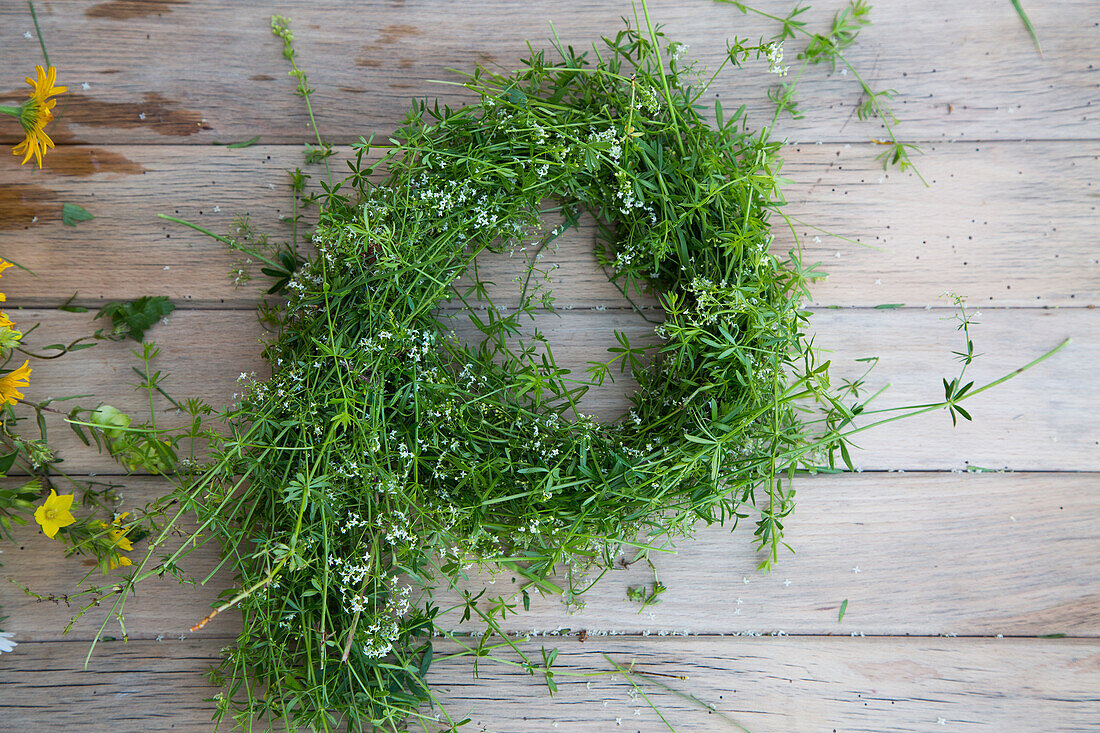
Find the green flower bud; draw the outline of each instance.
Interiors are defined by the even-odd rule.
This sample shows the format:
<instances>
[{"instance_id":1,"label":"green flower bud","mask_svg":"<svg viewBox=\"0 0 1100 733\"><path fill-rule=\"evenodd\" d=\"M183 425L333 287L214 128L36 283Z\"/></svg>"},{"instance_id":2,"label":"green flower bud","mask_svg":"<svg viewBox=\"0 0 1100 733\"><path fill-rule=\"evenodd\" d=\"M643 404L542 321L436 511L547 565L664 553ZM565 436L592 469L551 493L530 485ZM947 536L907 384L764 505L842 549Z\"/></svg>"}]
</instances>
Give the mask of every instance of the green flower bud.
<instances>
[{"instance_id":1,"label":"green flower bud","mask_svg":"<svg viewBox=\"0 0 1100 733\"><path fill-rule=\"evenodd\" d=\"M129 427L131 423L131 418L113 406L103 405L93 412L90 421L102 430L109 440L116 440L125 435L124 429Z\"/></svg>"}]
</instances>

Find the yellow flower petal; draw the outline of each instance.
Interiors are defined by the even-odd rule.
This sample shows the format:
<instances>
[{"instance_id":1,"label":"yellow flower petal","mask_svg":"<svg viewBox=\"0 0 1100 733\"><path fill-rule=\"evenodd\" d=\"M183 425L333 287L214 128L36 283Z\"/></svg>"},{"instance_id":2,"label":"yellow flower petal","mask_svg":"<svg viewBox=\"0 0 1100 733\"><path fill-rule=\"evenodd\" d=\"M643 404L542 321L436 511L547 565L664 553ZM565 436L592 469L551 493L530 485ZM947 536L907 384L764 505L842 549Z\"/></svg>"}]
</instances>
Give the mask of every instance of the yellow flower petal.
<instances>
[{"instance_id":1,"label":"yellow flower petal","mask_svg":"<svg viewBox=\"0 0 1100 733\"><path fill-rule=\"evenodd\" d=\"M0 404L15 404L25 395L21 392L29 383L29 376L32 370L28 365L30 360L26 360L22 366L6 375L0 376Z\"/></svg>"},{"instance_id":2,"label":"yellow flower petal","mask_svg":"<svg viewBox=\"0 0 1100 733\"><path fill-rule=\"evenodd\" d=\"M38 506L35 511L35 519L48 537L54 538L60 528L74 524L76 520L69 510L73 502L74 496L70 495L57 496L55 489L51 489L50 496L46 498L42 505Z\"/></svg>"},{"instance_id":3,"label":"yellow flower petal","mask_svg":"<svg viewBox=\"0 0 1100 733\"><path fill-rule=\"evenodd\" d=\"M54 146L52 139L47 135L44 128L53 118L52 110L57 101L49 97L66 92L68 87L55 87L57 69L51 66L47 70L37 65L36 70L36 78L26 77L25 82L32 87L28 99L23 103L20 113L20 121L25 134L24 140L13 147L13 154L18 155L23 154L22 165L34 157L40 168L42 167L42 156Z\"/></svg>"},{"instance_id":4,"label":"yellow flower petal","mask_svg":"<svg viewBox=\"0 0 1100 733\"><path fill-rule=\"evenodd\" d=\"M109 560L109 569L113 570L115 568L132 565L131 559L121 554L114 554Z\"/></svg>"}]
</instances>

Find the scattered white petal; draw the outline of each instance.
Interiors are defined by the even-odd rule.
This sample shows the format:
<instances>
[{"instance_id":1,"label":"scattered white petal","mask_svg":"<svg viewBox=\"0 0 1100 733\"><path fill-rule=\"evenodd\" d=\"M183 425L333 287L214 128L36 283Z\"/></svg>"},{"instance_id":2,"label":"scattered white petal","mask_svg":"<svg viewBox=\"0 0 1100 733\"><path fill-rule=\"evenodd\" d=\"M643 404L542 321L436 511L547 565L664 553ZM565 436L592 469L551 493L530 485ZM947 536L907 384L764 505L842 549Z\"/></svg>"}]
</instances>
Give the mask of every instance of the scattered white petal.
<instances>
[{"instance_id":1,"label":"scattered white petal","mask_svg":"<svg viewBox=\"0 0 1100 733\"><path fill-rule=\"evenodd\" d=\"M882 285L882 280L880 279L876 279L874 283L876 285Z\"/></svg>"},{"instance_id":2,"label":"scattered white petal","mask_svg":"<svg viewBox=\"0 0 1100 733\"><path fill-rule=\"evenodd\" d=\"M11 632L0 632L0 654L12 652L18 643L14 641L14 634Z\"/></svg>"},{"instance_id":3,"label":"scattered white petal","mask_svg":"<svg viewBox=\"0 0 1100 733\"><path fill-rule=\"evenodd\" d=\"M1005 638L1004 637L1004 635L1000 633L996 635L996 638L1001 639Z\"/></svg>"},{"instance_id":4,"label":"scattered white petal","mask_svg":"<svg viewBox=\"0 0 1100 733\"><path fill-rule=\"evenodd\" d=\"M1010 519L1012 522L1016 522L1017 520L1016 516L1010 515Z\"/></svg>"},{"instance_id":5,"label":"scattered white petal","mask_svg":"<svg viewBox=\"0 0 1100 733\"><path fill-rule=\"evenodd\" d=\"M938 717L936 721L938 725L946 725L947 722L945 718L941 717Z\"/></svg>"},{"instance_id":6,"label":"scattered white petal","mask_svg":"<svg viewBox=\"0 0 1100 733\"><path fill-rule=\"evenodd\" d=\"M170 266L167 265L163 267L163 270L166 271L170 270Z\"/></svg>"}]
</instances>

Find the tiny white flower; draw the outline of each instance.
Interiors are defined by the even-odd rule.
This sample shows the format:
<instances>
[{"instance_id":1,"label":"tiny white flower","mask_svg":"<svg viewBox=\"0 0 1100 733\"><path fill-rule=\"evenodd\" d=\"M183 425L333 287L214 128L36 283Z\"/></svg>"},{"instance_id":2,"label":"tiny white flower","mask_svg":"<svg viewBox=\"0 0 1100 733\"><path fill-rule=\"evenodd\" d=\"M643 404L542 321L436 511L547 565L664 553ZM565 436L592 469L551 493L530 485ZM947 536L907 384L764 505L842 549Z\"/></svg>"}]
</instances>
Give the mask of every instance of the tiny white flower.
<instances>
[{"instance_id":1,"label":"tiny white flower","mask_svg":"<svg viewBox=\"0 0 1100 733\"><path fill-rule=\"evenodd\" d=\"M25 31L22 36L26 39L33 39L33 37L30 31Z\"/></svg>"},{"instance_id":2,"label":"tiny white flower","mask_svg":"<svg viewBox=\"0 0 1100 733\"><path fill-rule=\"evenodd\" d=\"M792 581L789 579L785 579L783 584L785 587L789 587L790 586Z\"/></svg>"},{"instance_id":3,"label":"tiny white flower","mask_svg":"<svg viewBox=\"0 0 1100 733\"><path fill-rule=\"evenodd\" d=\"M14 634L11 632L0 632L0 654L12 652L18 643L14 641Z\"/></svg>"},{"instance_id":4,"label":"tiny white flower","mask_svg":"<svg viewBox=\"0 0 1100 733\"><path fill-rule=\"evenodd\" d=\"M141 119L143 122L146 118L146 116L144 112L140 112L138 116L140 121Z\"/></svg>"},{"instance_id":5,"label":"tiny white flower","mask_svg":"<svg viewBox=\"0 0 1100 733\"><path fill-rule=\"evenodd\" d=\"M91 85L87 82L82 82L81 85L81 89L85 91L89 90Z\"/></svg>"},{"instance_id":6,"label":"tiny white flower","mask_svg":"<svg viewBox=\"0 0 1100 733\"><path fill-rule=\"evenodd\" d=\"M852 568L852 572L858 574L862 572L859 566L856 566Z\"/></svg>"}]
</instances>

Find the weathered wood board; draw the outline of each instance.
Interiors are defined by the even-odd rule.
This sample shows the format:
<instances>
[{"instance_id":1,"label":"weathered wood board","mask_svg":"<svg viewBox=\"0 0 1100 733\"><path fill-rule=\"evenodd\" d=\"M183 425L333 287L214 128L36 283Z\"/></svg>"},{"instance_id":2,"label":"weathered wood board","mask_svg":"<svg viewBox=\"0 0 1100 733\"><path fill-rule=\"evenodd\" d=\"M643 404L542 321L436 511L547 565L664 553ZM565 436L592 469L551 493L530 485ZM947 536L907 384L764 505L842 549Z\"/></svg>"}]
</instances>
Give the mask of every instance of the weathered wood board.
<instances>
[{"instance_id":1,"label":"weathered wood board","mask_svg":"<svg viewBox=\"0 0 1100 733\"><path fill-rule=\"evenodd\" d=\"M966 403L977 419L952 428L948 415L938 411L906 421L903 434L887 428L866 431L856 441L864 448L852 458L861 469L962 470L969 466L1021 470L1100 470L1100 425L1091 419L1100 396L1093 365L1100 360L1100 322L1088 309L989 309L972 332L981 355L967 373L981 385L1032 361L1070 337L1074 340L1053 358ZM934 402L943 396L941 377L953 378L959 369L952 352L965 347L949 309L857 309L817 311L812 321L822 359L832 359L835 379L859 377L868 366L855 360L877 355L881 360L867 381L870 390L890 385L878 402L880 408ZM262 330L251 311L181 310L147 333L162 349L156 365L168 375L163 387L177 399L195 396L223 405L242 389L237 380L242 373L266 374L259 354ZM88 407L103 401L139 416L148 412L147 397L134 389L136 359L130 352L134 343L105 343L37 367L27 393L33 400L73 394L73 385L81 385L78 394L89 394ZM583 309L542 315L536 323L550 342L559 365L573 370L582 380L589 360L607 359L617 329L636 343L653 336L652 326L637 313ZM12 312L19 325L41 322L41 333L32 333L26 343L37 346L76 338L94 330L90 316L43 310ZM117 464L86 449L59 419L52 421L57 446L70 472L118 472ZM628 410L633 381L622 376L588 392L581 409L615 421ZM458 337L475 335L467 326Z\"/></svg>"},{"instance_id":2,"label":"weathered wood board","mask_svg":"<svg viewBox=\"0 0 1100 733\"><path fill-rule=\"evenodd\" d=\"M52 48L52 60L75 86L55 132L59 142L204 144L245 140L258 135L268 144L309 140L308 119L285 72L280 43L269 31L271 5L223 0L86 0L43 4L40 21ZM982 0L962 4L945 0L925 0L919 4L894 2L875 5L872 24L850 51L850 59L876 89L895 89L901 133L910 140L1081 139L1097 120L1096 12L1091 0L1028 3L1027 10L1042 37L1045 55L1039 59L1009 2ZM634 15L629 3L613 0L565 4L544 0L520 3L479 0L460 4L297 0L278 4L277 11L291 18L301 61L317 91L314 101L322 131L331 142L348 144L362 135L388 135L415 98L469 99L458 88L433 82L461 80L452 70L470 71L476 62L503 71L518 69L529 39L535 48L549 48L553 25L562 41L583 50L622 27L620 17ZM651 16L710 70L716 68L733 36L754 40L774 36L779 25L716 2L651 1ZM860 90L850 75L814 67L805 73L800 100L803 120L783 120L782 132L797 141L863 141L878 134L878 125L858 123L853 112ZM704 104L711 105L718 94L728 110L745 103L754 126L773 119L765 91L776 82L761 60L742 73L720 77ZM36 42L22 35L34 29L22 3L0 5L4 65L37 55ZM810 32L825 32L842 1L815 3L807 18ZM767 0L755 6L785 16L791 3ZM0 100L23 94L14 80L1 87Z\"/></svg>"},{"instance_id":3,"label":"weathered wood board","mask_svg":"<svg viewBox=\"0 0 1100 733\"><path fill-rule=\"evenodd\" d=\"M726 636L646 640L590 638L586 643L553 637L521 646L538 657L540 647L559 648L555 679L560 691L552 698L541 680L505 664L483 659L477 680L468 657L437 662L429 678L442 692L441 703L455 721L469 714L476 731L667 731L658 713L680 731L751 731L757 733L834 730L861 733L927 733L931 731L1035 731L1067 733L1094 731L1100 648L1094 640L862 638L833 639L806 637L733 638ZM0 669L5 695L0 701L0 720L24 719L79 732L105 729L210 731L214 689L205 683L205 672L218 661L222 639L202 641L118 642L102 645L83 670L87 644L79 642L28 643L19 647ZM638 693L613 665L671 677L636 675ZM453 644L439 643L438 657L461 648ZM661 688L648 679L699 699L695 702ZM65 690L64 702L42 691Z\"/></svg>"},{"instance_id":4,"label":"weathered wood board","mask_svg":"<svg viewBox=\"0 0 1100 733\"><path fill-rule=\"evenodd\" d=\"M858 475L808 477L797 481L797 510L787 523L787 536L795 554L784 554L772 573L760 573L748 523L732 533L728 527L703 528L669 552L653 553L656 574L668 588L659 603L645 608L627 600L626 588L653 583L653 571L643 562L619 566L584 595L585 609L568 614L559 597L532 595L530 610L504 620L504 628L514 632L651 635L785 632L794 635L888 634L985 636L1100 635L1100 597L1095 586L1096 559L1100 552L1100 495L1095 474L1023 474L867 473ZM126 629L131 639L224 636L240 630L236 614L223 615L197 635L188 632L232 582L232 574L224 571L203 587L181 586L168 579L154 581L126 605ZM68 593L88 569L63 557L59 546L32 529L18 532L18 544L5 551L6 575L42 596ZM60 631L81 606L79 598L38 601L12 589L3 596L8 628L25 640L91 639L109 609L93 609L64 637ZM147 478L102 477L118 486L127 506L139 506L169 491L167 481ZM518 593L514 574L504 574L473 576L465 587L507 597ZM217 546L207 544L180 565L201 580L217 562ZM451 615L443 616L446 628L474 630ZM436 603L444 609L460 596L444 593ZM118 637L119 626L111 620L106 633ZM838 622L839 605L849 600L843 620Z\"/></svg>"},{"instance_id":5,"label":"weathered wood board","mask_svg":"<svg viewBox=\"0 0 1100 733\"><path fill-rule=\"evenodd\" d=\"M1100 178L1100 142L1037 142L1033 143L939 143L929 146L918 164L932 185L925 189L914 176L882 171L874 144L800 145L787 149L783 175L792 179L783 213L792 218L800 243L776 215L774 252L782 256L801 243L803 261L830 275L814 288L814 305L872 306L901 302L911 306L944 305L943 292L950 288L981 307L1086 306L1100 301L1100 261L1093 237L1098 216L1095 189ZM156 292L199 308L252 308L259 286L234 287L230 275L242 258L211 238L159 218L158 214L182 217L223 235L232 231L236 217L245 214L277 240L290 237L290 227L276 223L278 217L291 214L285 170L301 164L301 151L293 147L265 145L229 150L218 146L66 146L47 157L45 172L19 167L15 158L0 158L0 252L37 273L35 278L6 276L4 283L8 297L26 307L53 307L78 292L77 302L89 305ZM592 253L593 225L561 237L555 250L544 253L558 305L621 307L627 305L598 266ZM79 203L97 218L73 228L61 224L62 204ZM505 256L482 273L488 279L508 283L521 266ZM86 276L90 267L96 271L94 292Z\"/></svg>"}]
</instances>

